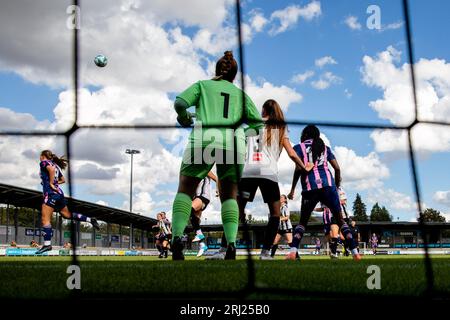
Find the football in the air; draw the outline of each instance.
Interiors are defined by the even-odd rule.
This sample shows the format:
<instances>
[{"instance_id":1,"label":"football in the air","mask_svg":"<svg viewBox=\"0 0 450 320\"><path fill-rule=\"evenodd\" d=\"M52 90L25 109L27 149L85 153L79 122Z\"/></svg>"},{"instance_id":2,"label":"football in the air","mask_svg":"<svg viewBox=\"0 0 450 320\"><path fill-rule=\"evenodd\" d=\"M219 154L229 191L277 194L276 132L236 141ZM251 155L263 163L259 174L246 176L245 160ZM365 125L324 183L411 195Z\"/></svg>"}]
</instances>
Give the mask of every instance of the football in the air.
<instances>
[{"instance_id":1,"label":"football in the air","mask_svg":"<svg viewBox=\"0 0 450 320\"><path fill-rule=\"evenodd\" d=\"M101 54L99 55L97 55L94 59L95 64L99 67L105 67L107 65L108 61L107 57Z\"/></svg>"}]
</instances>

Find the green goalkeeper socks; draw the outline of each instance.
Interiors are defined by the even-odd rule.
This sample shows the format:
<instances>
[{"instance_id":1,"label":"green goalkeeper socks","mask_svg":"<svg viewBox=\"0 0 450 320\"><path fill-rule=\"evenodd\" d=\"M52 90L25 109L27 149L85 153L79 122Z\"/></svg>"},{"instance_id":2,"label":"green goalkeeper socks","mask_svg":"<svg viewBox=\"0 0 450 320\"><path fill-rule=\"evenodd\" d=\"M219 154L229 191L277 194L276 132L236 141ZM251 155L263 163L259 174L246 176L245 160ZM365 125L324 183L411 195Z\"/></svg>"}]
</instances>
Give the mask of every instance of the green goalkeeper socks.
<instances>
[{"instance_id":1,"label":"green goalkeeper socks","mask_svg":"<svg viewBox=\"0 0 450 320\"><path fill-rule=\"evenodd\" d=\"M186 227L188 223L191 211L192 200L187 194L181 193L177 193L177 194L174 200L172 212L172 232L173 238L182 236Z\"/></svg>"},{"instance_id":2,"label":"green goalkeeper socks","mask_svg":"<svg viewBox=\"0 0 450 320\"><path fill-rule=\"evenodd\" d=\"M238 228L238 224L239 210L237 202L235 199L228 199L222 203L221 212L222 220L225 236L227 240L228 244L232 243L234 244L236 240Z\"/></svg>"}]
</instances>

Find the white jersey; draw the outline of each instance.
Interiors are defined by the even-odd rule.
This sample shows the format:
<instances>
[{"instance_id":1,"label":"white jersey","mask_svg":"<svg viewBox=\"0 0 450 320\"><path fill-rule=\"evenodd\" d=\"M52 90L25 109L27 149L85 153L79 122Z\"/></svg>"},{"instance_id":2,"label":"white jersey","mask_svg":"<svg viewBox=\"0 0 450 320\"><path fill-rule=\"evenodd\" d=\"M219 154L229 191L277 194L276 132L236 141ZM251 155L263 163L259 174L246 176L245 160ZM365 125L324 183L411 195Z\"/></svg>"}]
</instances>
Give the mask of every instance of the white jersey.
<instances>
[{"instance_id":1,"label":"white jersey","mask_svg":"<svg viewBox=\"0 0 450 320\"><path fill-rule=\"evenodd\" d=\"M260 130L259 135L249 136L247 138L247 145L246 160L242 176L242 178L262 178L269 179L275 182L278 182L278 165L277 165L282 149L279 143L279 130L273 129L271 131L271 142L270 146L265 143L267 129ZM286 135L287 129L286 127L284 135Z\"/></svg>"},{"instance_id":2,"label":"white jersey","mask_svg":"<svg viewBox=\"0 0 450 320\"><path fill-rule=\"evenodd\" d=\"M204 178L199 184L196 191L196 197L200 197L205 199L209 201L211 200L211 178L209 178L208 176Z\"/></svg>"},{"instance_id":3,"label":"white jersey","mask_svg":"<svg viewBox=\"0 0 450 320\"><path fill-rule=\"evenodd\" d=\"M290 218L289 218L285 221L280 221L279 230L285 230L292 229L292 224L290 220ZM290 215L289 213L287 204L285 204L280 208L281 217L286 217Z\"/></svg>"}]
</instances>

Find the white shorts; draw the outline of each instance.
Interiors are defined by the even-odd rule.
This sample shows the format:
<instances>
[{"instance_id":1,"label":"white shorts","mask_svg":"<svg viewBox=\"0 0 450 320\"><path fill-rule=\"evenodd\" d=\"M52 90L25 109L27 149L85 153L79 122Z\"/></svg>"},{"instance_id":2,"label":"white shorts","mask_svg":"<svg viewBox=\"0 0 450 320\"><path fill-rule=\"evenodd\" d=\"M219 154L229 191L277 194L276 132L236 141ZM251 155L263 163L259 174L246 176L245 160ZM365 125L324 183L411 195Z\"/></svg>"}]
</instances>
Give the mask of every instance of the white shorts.
<instances>
[{"instance_id":1,"label":"white shorts","mask_svg":"<svg viewBox=\"0 0 450 320\"><path fill-rule=\"evenodd\" d=\"M205 177L199 184L196 191L196 195L195 195L194 199L197 198L201 199L203 203L203 207L202 210L205 210L211 199L211 180L209 177Z\"/></svg>"}]
</instances>

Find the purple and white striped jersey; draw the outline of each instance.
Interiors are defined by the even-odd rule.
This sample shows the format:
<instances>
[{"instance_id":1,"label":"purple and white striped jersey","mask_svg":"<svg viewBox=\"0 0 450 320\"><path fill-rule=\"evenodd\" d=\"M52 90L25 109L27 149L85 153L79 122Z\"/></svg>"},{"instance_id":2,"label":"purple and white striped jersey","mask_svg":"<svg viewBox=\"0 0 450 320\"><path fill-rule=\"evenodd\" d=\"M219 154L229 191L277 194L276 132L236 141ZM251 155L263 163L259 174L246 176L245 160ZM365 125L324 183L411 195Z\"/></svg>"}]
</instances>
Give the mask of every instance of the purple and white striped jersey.
<instances>
[{"instance_id":1,"label":"purple and white striped jersey","mask_svg":"<svg viewBox=\"0 0 450 320\"><path fill-rule=\"evenodd\" d=\"M57 165L50 160L44 160L40 162L40 170L41 184L43 187L43 193L44 195L49 194L59 194L64 195L64 194L62 190L59 186L58 184L58 180L62 177L62 173L61 170L58 165ZM50 177L49 173L47 169L47 166L51 166L55 167L55 174L53 184L58 190L58 192L57 192L50 187Z\"/></svg>"},{"instance_id":2,"label":"purple and white striped jersey","mask_svg":"<svg viewBox=\"0 0 450 320\"><path fill-rule=\"evenodd\" d=\"M335 182L331 172L328 166L328 161L334 160L335 157L330 148L326 146L324 151L316 161L314 164L314 168L305 176L303 174L301 178L302 190L304 191L308 191L316 189L320 189L326 187L331 187L335 186ZM306 165L306 162L313 163L312 158L312 152L311 148L313 141L312 139L303 142L294 146L294 149L299 157L301 158Z\"/></svg>"}]
</instances>

